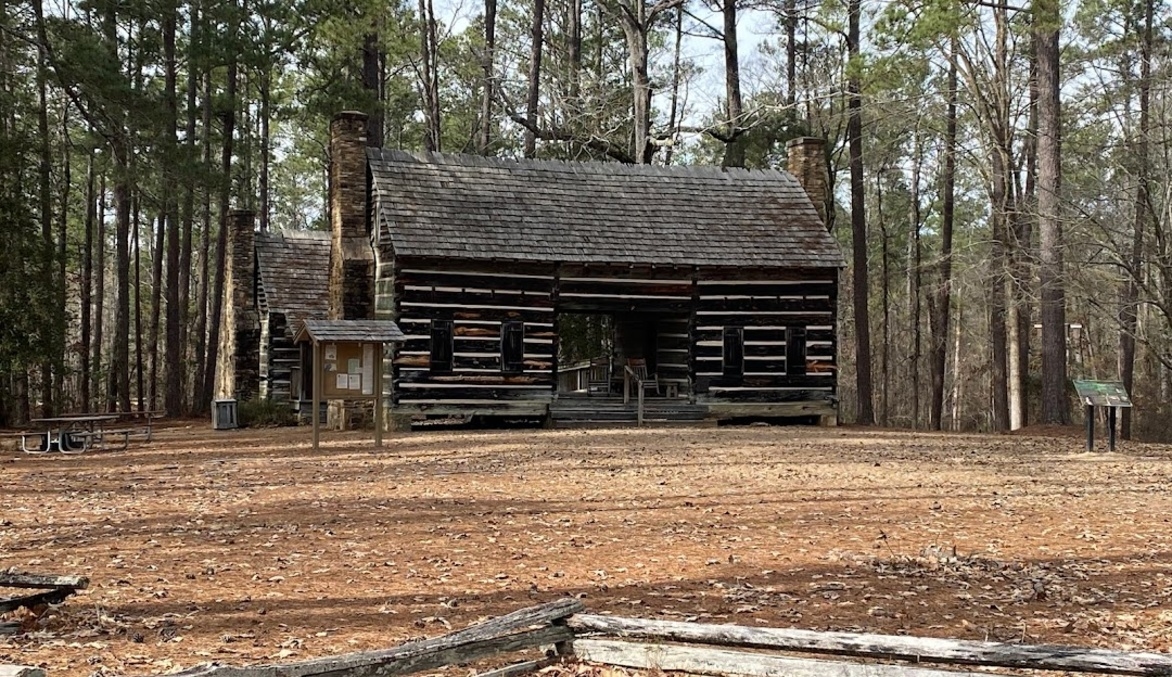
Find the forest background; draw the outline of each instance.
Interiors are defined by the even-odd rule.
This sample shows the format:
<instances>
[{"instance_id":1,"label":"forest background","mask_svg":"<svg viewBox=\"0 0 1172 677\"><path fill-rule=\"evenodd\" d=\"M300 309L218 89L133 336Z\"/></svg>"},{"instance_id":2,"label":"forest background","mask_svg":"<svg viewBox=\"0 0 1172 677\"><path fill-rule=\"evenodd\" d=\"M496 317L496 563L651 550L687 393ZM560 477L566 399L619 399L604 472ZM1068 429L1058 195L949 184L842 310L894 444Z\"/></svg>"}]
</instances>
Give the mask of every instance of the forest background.
<instances>
[{"instance_id":1,"label":"forest background","mask_svg":"<svg viewBox=\"0 0 1172 677\"><path fill-rule=\"evenodd\" d=\"M162 408L172 415L203 414L210 406L222 304L226 218L233 208L255 210L260 230L324 228L328 120L344 108L368 111L373 145L504 156L783 168L786 140L807 134L827 139L832 191L828 225L849 255L840 307L840 396L843 421L920 429L1008 430L1039 422L1063 425L1078 415L1067 378L1122 379L1138 406L1123 417L1124 435L1172 439L1172 182L1172 60L1168 49L1172 15L1162 0L495 0L437 7L434 0L84 0L0 0L0 427L67 410Z\"/></svg>"}]
</instances>

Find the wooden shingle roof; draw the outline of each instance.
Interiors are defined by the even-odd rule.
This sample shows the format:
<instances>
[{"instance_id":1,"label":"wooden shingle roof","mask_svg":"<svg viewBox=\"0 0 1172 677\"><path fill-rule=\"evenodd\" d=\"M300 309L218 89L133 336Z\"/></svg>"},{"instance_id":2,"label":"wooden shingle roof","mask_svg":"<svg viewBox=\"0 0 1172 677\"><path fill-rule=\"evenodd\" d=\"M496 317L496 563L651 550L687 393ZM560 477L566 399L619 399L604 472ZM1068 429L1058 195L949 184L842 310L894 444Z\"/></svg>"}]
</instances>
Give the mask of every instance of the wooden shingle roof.
<instances>
[{"instance_id":1,"label":"wooden shingle roof","mask_svg":"<svg viewBox=\"0 0 1172 677\"><path fill-rule=\"evenodd\" d=\"M676 167L504 159L368 148L368 161L378 204L378 222L398 255L582 263L636 263L693 265L781 267L841 267L844 262L837 243L826 230L804 190L792 175L777 170L756 171L710 167Z\"/></svg>"},{"instance_id":2,"label":"wooden shingle roof","mask_svg":"<svg viewBox=\"0 0 1172 677\"><path fill-rule=\"evenodd\" d=\"M394 322L387 320L340 320L306 319L294 338L296 342L316 341L323 342L379 342L384 343L404 341L406 337Z\"/></svg>"},{"instance_id":3,"label":"wooden shingle roof","mask_svg":"<svg viewBox=\"0 0 1172 677\"><path fill-rule=\"evenodd\" d=\"M330 263L330 233L316 231L256 232L255 247L260 290L262 294L263 309L284 313L293 321L316 317L321 318L328 316L329 306L328 286Z\"/></svg>"}]
</instances>

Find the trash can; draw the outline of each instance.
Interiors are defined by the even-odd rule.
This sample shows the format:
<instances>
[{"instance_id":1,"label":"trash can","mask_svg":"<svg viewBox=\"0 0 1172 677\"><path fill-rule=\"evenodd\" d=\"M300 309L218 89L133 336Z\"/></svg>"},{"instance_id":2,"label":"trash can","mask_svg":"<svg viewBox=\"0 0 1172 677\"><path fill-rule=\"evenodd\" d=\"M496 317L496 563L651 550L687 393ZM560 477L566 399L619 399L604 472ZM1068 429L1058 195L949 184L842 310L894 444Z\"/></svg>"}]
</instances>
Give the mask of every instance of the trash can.
<instances>
[{"instance_id":1,"label":"trash can","mask_svg":"<svg viewBox=\"0 0 1172 677\"><path fill-rule=\"evenodd\" d=\"M237 401L234 399L219 399L214 401L213 412L213 430L227 430L238 428L237 408Z\"/></svg>"}]
</instances>

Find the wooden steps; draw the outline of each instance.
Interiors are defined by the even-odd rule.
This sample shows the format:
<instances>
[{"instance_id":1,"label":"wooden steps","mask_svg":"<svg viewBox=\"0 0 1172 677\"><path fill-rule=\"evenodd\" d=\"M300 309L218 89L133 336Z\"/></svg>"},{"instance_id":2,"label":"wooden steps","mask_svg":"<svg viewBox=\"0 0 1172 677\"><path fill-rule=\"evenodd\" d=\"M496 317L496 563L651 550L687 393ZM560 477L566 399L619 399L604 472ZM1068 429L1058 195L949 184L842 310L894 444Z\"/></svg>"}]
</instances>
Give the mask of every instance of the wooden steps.
<instances>
[{"instance_id":1,"label":"wooden steps","mask_svg":"<svg viewBox=\"0 0 1172 677\"><path fill-rule=\"evenodd\" d=\"M550 415L555 426L606 425L636 424L638 416L636 401L624 404L621 397L562 397L550 404ZM649 398L644 403L644 422L650 424L694 424L705 420L708 410L705 405L692 404L683 399Z\"/></svg>"}]
</instances>

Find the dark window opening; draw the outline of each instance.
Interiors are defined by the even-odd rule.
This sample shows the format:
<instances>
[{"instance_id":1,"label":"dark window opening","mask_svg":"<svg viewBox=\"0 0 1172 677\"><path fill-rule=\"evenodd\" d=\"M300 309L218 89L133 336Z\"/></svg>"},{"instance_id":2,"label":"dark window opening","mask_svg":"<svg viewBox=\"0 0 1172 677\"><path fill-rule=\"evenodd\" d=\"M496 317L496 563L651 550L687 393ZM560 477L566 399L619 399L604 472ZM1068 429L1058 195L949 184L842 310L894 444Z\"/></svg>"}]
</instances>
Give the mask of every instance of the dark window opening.
<instances>
[{"instance_id":1,"label":"dark window opening","mask_svg":"<svg viewBox=\"0 0 1172 677\"><path fill-rule=\"evenodd\" d=\"M786 375L805 375L807 362L806 327L786 327Z\"/></svg>"},{"instance_id":2,"label":"dark window opening","mask_svg":"<svg viewBox=\"0 0 1172 677\"><path fill-rule=\"evenodd\" d=\"M744 372L744 331L742 327L725 327L723 331L723 376L742 376Z\"/></svg>"},{"instance_id":3,"label":"dark window opening","mask_svg":"<svg viewBox=\"0 0 1172 677\"><path fill-rule=\"evenodd\" d=\"M451 372L453 368L453 322L449 320L432 320L431 327L430 371L434 373Z\"/></svg>"},{"instance_id":4,"label":"dark window opening","mask_svg":"<svg viewBox=\"0 0 1172 677\"><path fill-rule=\"evenodd\" d=\"M520 321L506 321L501 324L501 357L502 371L508 373L518 373L523 371L524 365L524 324Z\"/></svg>"}]
</instances>

